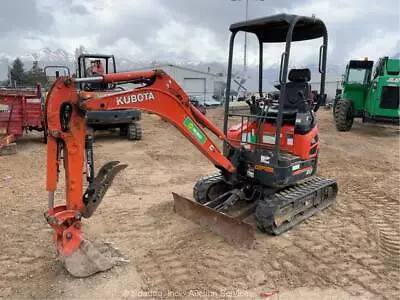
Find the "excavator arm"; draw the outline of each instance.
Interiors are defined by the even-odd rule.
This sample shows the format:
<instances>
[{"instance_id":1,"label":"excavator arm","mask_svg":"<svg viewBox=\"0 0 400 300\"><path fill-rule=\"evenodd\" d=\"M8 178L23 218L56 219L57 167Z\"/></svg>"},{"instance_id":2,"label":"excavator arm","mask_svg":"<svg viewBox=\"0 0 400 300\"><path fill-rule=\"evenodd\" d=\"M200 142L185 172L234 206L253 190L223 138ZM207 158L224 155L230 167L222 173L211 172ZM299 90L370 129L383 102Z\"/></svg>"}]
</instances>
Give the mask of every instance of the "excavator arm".
<instances>
[{"instance_id":1,"label":"excavator arm","mask_svg":"<svg viewBox=\"0 0 400 300\"><path fill-rule=\"evenodd\" d=\"M81 219L90 217L98 206L116 174L127 166L115 161L109 162L100 169L97 176L94 176L93 143L92 137L87 131L85 115L88 110L121 110L138 109L158 115L172 124L218 168L234 174L236 167L224 156L207 134L203 127L207 128L221 140L226 140L225 135L191 104L187 95L173 79L160 69L152 71L117 73L88 78L79 78L61 77L56 80L48 93L45 110L48 136L47 145L47 175L48 209L45 215L48 222L54 230L53 238L59 253L64 257L69 257L78 251L84 240L81 233L82 227ZM76 89L77 84L95 82L118 84L125 83L133 83L142 85L138 88L125 91L97 93L81 91ZM57 186L61 160L65 170L65 191L66 201L64 205L54 206L54 196ZM88 185L84 193L83 172L85 168Z\"/></svg>"}]
</instances>

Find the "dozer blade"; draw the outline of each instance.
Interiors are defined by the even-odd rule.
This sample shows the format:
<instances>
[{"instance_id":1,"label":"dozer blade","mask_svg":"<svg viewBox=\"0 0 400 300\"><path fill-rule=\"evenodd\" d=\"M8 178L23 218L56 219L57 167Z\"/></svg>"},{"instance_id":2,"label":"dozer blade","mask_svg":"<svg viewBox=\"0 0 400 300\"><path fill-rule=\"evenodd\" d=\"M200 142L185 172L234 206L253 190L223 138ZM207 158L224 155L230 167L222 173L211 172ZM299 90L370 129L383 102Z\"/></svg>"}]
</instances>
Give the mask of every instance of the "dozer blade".
<instances>
[{"instance_id":1,"label":"dozer blade","mask_svg":"<svg viewBox=\"0 0 400 300\"><path fill-rule=\"evenodd\" d=\"M252 247L255 241L255 227L238 219L212 209L206 206L190 200L172 192L174 200L174 212L186 218L191 220L201 226L207 228L211 231L222 237L228 242L242 246Z\"/></svg>"},{"instance_id":2,"label":"dozer blade","mask_svg":"<svg viewBox=\"0 0 400 300\"><path fill-rule=\"evenodd\" d=\"M83 239L78 249L68 256L59 256L64 265L66 269L72 276L80 278L87 277L99 272L106 271L110 269L114 266L113 262L103 254L95 248L91 242Z\"/></svg>"}]
</instances>

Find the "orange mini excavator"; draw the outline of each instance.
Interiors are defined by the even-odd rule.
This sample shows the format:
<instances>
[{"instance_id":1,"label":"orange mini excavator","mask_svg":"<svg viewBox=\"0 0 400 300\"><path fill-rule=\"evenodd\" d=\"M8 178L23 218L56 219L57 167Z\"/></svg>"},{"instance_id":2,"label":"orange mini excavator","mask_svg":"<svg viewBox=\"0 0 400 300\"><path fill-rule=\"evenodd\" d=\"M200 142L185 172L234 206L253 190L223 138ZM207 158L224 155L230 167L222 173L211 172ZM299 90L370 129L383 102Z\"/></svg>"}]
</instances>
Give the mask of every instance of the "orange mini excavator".
<instances>
[{"instance_id":1,"label":"orange mini excavator","mask_svg":"<svg viewBox=\"0 0 400 300\"><path fill-rule=\"evenodd\" d=\"M105 74L88 78L61 77L56 80L47 96L46 111L48 130L47 157L47 189L49 193L47 221L54 230L54 240L58 251L68 271L75 276L86 276L113 267L111 263L95 249L82 235L82 218L89 218L97 208L113 179L126 166L115 160L106 164L94 176L93 142L86 125L86 113L92 110L138 109L158 115L172 124L211 161L219 171L215 174L201 177L194 187L195 202L173 193L175 212L206 226L226 239L251 245L254 239L254 227L247 220L253 217L258 228L273 235L279 235L331 204L335 199L338 189L336 181L315 175L320 143L317 130L315 112L326 97L324 92L327 46L327 32L324 23L320 19L294 15L279 14L261 19L257 19L231 25L231 32L225 108L224 131L218 128L190 103L189 97L173 78L161 70ZM261 98L249 100L250 114L229 114L229 106L234 40L239 30L255 34L260 42L259 92ZM320 38L324 39L319 51L320 90L315 104L309 83L311 75L309 69L293 69L288 71L291 42ZM262 82L263 44L281 42L286 45L281 57L278 91L278 96L273 98L263 97ZM135 89L88 96L78 88L81 83L94 83L110 84L131 83L139 85ZM65 172L66 204L54 207L54 196L62 159ZM206 128L223 142L223 151L210 139L204 128ZM230 117L237 120L238 124L228 129L228 121ZM87 188L84 192L83 173L86 167Z\"/></svg>"}]
</instances>

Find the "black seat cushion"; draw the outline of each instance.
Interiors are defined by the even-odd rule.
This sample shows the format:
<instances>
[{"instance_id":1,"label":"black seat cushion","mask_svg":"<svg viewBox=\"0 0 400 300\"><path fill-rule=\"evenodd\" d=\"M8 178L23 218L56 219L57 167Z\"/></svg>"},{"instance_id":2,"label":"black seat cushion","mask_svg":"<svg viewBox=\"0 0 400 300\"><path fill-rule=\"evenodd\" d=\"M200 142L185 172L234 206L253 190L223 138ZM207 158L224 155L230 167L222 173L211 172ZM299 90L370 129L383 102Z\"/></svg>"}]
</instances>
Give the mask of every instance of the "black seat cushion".
<instances>
[{"instance_id":1,"label":"black seat cushion","mask_svg":"<svg viewBox=\"0 0 400 300\"><path fill-rule=\"evenodd\" d=\"M263 115L264 116L266 121L271 123L275 123L277 118L279 109L279 104L269 106L264 112ZM291 108L288 108L284 109L282 117L283 123L294 124L296 119L297 109Z\"/></svg>"},{"instance_id":2,"label":"black seat cushion","mask_svg":"<svg viewBox=\"0 0 400 300\"><path fill-rule=\"evenodd\" d=\"M286 97L284 105L284 109L292 109L299 108L299 104L305 100L303 99L308 99L309 93L311 92L311 88L308 82L311 80L311 71L307 68L305 69L291 69L288 77L290 81L286 85Z\"/></svg>"},{"instance_id":3,"label":"black seat cushion","mask_svg":"<svg viewBox=\"0 0 400 300\"><path fill-rule=\"evenodd\" d=\"M306 82L303 83L299 82L288 82L286 85L286 98L284 104L284 109L298 109L299 107L299 102L304 101L303 97L307 99L310 92L310 87L308 83ZM303 96L301 96L302 93Z\"/></svg>"},{"instance_id":4,"label":"black seat cushion","mask_svg":"<svg viewBox=\"0 0 400 300\"><path fill-rule=\"evenodd\" d=\"M289 82L286 83L286 95L284 104L283 117L283 123L295 123L296 115L300 106L304 99L308 99L309 93L311 92L311 88L308 82L311 80L311 73L309 69L291 69L288 76ZM278 99L274 99L276 102L268 107L268 108L264 113L265 118L266 116L267 121L275 122L278 114L279 106L278 102L279 100L279 96ZM280 85L276 88L280 89Z\"/></svg>"}]
</instances>

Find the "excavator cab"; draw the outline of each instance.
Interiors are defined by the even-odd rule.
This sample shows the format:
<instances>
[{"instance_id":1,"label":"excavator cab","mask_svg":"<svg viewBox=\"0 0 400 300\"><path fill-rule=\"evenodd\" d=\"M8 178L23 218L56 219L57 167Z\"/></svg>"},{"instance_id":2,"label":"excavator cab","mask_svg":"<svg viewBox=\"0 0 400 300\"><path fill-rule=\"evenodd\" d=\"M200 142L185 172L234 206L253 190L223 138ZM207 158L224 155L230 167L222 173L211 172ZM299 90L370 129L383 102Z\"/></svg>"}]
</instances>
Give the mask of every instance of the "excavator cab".
<instances>
[{"instance_id":1,"label":"excavator cab","mask_svg":"<svg viewBox=\"0 0 400 300\"><path fill-rule=\"evenodd\" d=\"M230 101L225 101L225 111L224 132L232 145L242 147L247 150L246 155L248 164L245 168L247 173L254 175L254 179L268 186L284 186L315 174L319 145L315 114L319 107L326 100L325 87L325 82L327 47L327 31L323 22L317 18L283 14L237 23L230 26L231 35L229 51L229 58L226 99L230 98L230 89L232 74L233 53L235 38L239 32L253 33L259 41L259 67L258 90L260 97L250 104L250 114L231 114L229 108ZM289 69L289 61L292 42L303 41L322 37L322 43L319 49L319 58L318 67L320 78L320 86L316 104L310 87L311 73L310 69ZM264 45L271 43L284 43L285 47L281 55L279 74L279 84L275 86L279 92L273 100L263 90L263 55ZM240 121L238 125L228 128L228 121L232 118ZM229 146L225 143L225 153L229 155ZM293 167L299 172L290 172Z\"/></svg>"},{"instance_id":2,"label":"excavator cab","mask_svg":"<svg viewBox=\"0 0 400 300\"><path fill-rule=\"evenodd\" d=\"M195 201L203 206L190 205L190 209L175 209L183 215L210 229L229 240L249 245L253 244L255 237L247 221L253 214L257 226L261 231L276 235L283 233L312 215L330 205L335 199L338 189L336 182L316 175L320 141L319 139L315 113L321 105L326 105L325 85L327 50L327 30L322 20L312 17L284 14L270 16L233 24L230 27L231 35L230 39L226 95L223 132L226 137L224 141L224 155L236 166L237 171L233 174L223 169L215 174L204 176L197 181L194 190ZM259 60L258 99L254 96L248 101L249 113L234 113L230 111L231 86L235 38L239 32L254 34L259 41ZM323 38L319 50L318 70L320 78L320 87L317 93L310 91L311 70L307 69L288 69L292 43L318 38ZM264 44L279 43L284 44L284 50L281 55L277 91L270 93L263 93L263 58ZM178 207L184 207L182 197L174 196ZM208 209L206 213L204 207Z\"/></svg>"},{"instance_id":3,"label":"excavator cab","mask_svg":"<svg viewBox=\"0 0 400 300\"><path fill-rule=\"evenodd\" d=\"M85 78L99 76L106 74L111 74L116 73L116 64L114 55L94 54L81 54L78 58L78 78ZM114 88L114 85L110 84L105 84L97 82L93 82L89 83L80 83L80 89L87 91L106 91Z\"/></svg>"}]
</instances>

